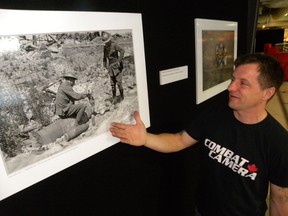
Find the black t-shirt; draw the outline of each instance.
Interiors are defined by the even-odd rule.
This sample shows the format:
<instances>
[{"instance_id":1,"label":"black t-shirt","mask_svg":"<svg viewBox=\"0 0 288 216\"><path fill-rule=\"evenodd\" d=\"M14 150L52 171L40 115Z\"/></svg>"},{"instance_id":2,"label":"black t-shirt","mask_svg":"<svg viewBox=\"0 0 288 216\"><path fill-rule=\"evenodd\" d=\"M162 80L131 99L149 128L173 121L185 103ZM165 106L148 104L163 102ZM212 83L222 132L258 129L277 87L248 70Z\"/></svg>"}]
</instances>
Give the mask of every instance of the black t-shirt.
<instances>
[{"instance_id":1,"label":"black t-shirt","mask_svg":"<svg viewBox=\"0 0 288 216\"><path fill-rule=\"evenodd\" d=\"M197 205L200 212L203 216L264 216L267 208L266 203L266 199L269 181L274 184L283 187L288 187L288 133L270 114L260 123L250 125L241 123L234 117L233 112L227 105L214 108L207 114L197 117L186 130L189 135L203 144L204 160L201 169L201 179L199 189L199 195Z\"/></svg>"}]
</instances>

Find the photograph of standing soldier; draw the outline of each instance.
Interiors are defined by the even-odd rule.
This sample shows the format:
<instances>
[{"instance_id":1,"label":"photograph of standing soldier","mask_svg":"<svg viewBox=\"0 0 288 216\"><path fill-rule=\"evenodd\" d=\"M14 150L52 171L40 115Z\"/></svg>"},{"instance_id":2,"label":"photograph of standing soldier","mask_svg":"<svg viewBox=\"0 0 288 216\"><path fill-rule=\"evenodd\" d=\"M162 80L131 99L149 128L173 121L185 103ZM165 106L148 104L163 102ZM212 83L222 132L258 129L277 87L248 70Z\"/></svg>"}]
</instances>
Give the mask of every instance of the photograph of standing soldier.
<instances>
[{"instance_id":1,"label":"photograph of standing soldier","mask_svg":"<svg viewBox=\"0 0 288 216\"><path fill-rule=\"evenodd\" d=\"M112 102L115 103L117 102L116 91L116 86L117 84L120 94L120 101L124 100L124 95L122 83L122 75L123 65L122 61L124 56L125 51L124 50L118 43L113 40L111 34L107 32L102 32L102 40L105 44L104 49L104 53L103 60L104 66L108 71L109 76L112 89Z\"/></svg>"},{"instance_id":2,"label":"photograph of standing soldier","mask_svg":"<svg viewBox=\"0 0 288 216\"><path fill-rule=\"evenodd\" d=\"M87 105L82 103L75 104L75 100L76 101L89 97L89 94L83 93L78 93L73 90L73 87L77 78L73 73L68 73L61 76L64 78L58 89L56 96L55 106L56 108L56 115L63 119L64 118L75 118L75 125L73 126L77 126L81 124L81 120L84 114L85 108L86 110Z\"/></svg>"}]
</instances>

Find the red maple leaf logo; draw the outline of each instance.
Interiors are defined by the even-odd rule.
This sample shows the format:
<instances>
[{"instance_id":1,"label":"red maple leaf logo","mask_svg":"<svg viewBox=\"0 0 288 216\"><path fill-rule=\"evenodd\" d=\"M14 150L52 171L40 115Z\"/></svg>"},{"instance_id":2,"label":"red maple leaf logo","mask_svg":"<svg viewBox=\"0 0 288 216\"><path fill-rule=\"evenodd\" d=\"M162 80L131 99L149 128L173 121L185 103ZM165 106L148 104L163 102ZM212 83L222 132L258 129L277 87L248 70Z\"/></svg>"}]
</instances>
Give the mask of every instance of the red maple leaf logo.
<instances>
[{"instance_id":1,"label":"red maple leaf logo","mask_svg":"<svg viewBox=\"0 0 288 216\"><path fill-rule=\"evenodd\" d=\"M253 173L258 171L258 169L256 165L254 164L250 164L252 165L248 165L248 168L249 172Z\"/></svg>"}]
</instances>

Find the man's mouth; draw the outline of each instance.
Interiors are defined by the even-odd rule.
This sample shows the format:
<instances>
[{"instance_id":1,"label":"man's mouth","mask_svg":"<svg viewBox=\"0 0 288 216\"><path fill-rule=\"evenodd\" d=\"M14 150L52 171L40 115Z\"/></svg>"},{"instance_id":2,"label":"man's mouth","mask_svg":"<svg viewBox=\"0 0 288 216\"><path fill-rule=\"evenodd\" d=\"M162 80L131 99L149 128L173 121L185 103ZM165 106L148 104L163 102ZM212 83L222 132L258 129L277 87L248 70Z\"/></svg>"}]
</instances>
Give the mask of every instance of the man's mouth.
<instances>
[{"instance_id":1,"label":"man's mouth","mask_svg":"<svg viewBox=\"0 0 288 216\"><path fill-rule=\"evenodd\" d=\"M239 97L235 96L237 95L229 94L229 98L232 99L239 99Z\"/></svg>"}]
</instances>

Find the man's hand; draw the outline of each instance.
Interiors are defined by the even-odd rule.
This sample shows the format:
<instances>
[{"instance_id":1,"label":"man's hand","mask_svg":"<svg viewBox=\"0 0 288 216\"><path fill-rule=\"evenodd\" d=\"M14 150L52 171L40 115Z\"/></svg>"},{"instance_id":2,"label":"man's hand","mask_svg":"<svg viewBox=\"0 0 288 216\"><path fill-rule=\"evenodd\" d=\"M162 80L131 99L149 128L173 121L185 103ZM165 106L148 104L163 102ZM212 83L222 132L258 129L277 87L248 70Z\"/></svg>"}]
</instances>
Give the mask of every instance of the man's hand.
<instances>
[{"instance_id":1,"label":"man's hand","mask_svg":"<svg viewBox=\"0 0 288 216\"><path fill-rule=\"evenodd\" d=\"M86 96L89 100L93 99L92 95L90 94L92 93L87 93Z\"/></svg>"},{"instance_id":2,"label":"man's hand","mask_svg":"<svg viewBox=\"0 0 288 216\"><path fill-rule=\"evenodd\" d=\"M132 125L113 122L110 131L112 135L113 136L119 138L121 142L129 144L135 146L141 146L146 144L147 135L146 128L140 117L139 113L136 111L133 116L136 122L136 124Z\"/></svg>"},{"instance_id":3,"label":"man's hand","mask_svg":"<svg viewBox=\"0 0 288 216\"><path fill-rule=\"evenodd\" d=\"M124 67L123 64L122 60L120 61L119 62L119 70L122 71Z\"/></svg>"}]
</instances>

